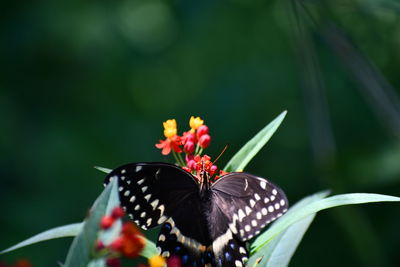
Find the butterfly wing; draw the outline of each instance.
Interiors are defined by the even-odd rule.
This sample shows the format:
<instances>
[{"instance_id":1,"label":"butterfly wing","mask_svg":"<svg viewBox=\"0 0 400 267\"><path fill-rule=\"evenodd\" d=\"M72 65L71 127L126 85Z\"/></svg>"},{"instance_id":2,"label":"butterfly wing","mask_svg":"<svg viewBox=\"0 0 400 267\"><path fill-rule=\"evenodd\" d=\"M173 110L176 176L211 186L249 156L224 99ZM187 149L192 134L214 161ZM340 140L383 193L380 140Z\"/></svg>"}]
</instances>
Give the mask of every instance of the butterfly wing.
<instances>
[{"instance_id":1,"label":"butterfly wing","mask_svg":"<svg viewBox=\"0 0 400 267\"><path fill-rule=\"evenodd\" d=\"M144 230L163 224L161 231L159 235L157 245L162 256L167 257L176 255L182 258L182 261L187 260L188 265L182 266L192 266L193 262L201 263L201 261L205 256L206 247L211 243L209 236L206 217L202 208L202 203L200 199L199 190L197 182L193 176L175 165L163 163L131 163L117 168L108 175L105 180L105 185L112 179L118 179L121 206L125 209L127 214Z\"/></svg>"},{"instance_id":2,"label":"butterfly wing","mask_svg":"<svg viewBox=\"0 0 400 267\"><path fill-rule=\"evenodd\" d=\"M211 237L213 240L213 250L217 258L220 257L225 258L225 254L229 248L228 246L234 239L239 246L244 242L259 234L264 227L269 223L282 215L287 210L288 202L284 192L277 186L263 178L246 173L231 173L222 177L213 184L211 188L211 208L209 217L210 223L213 227L210 227ZM237 250L232 257L237 266L242 266L247 259L247 251L245 256Z\"/></svg>"},{"instance_id":3,"label":"butterfly wing","mask_svg":"<svg viewBox=\"0 0 400 267\"><path fill-rule=\"evenodd\" d=\"M185 201L193 195L198 194L198 186L194 177L190 174L175 165L164 163L133 163L124 165L113 170L105 179L105 185L112 179L118 179L120 201L127 214L134 220L136 224L145 230L164 223Z\"/></svg>"}]
</instances>

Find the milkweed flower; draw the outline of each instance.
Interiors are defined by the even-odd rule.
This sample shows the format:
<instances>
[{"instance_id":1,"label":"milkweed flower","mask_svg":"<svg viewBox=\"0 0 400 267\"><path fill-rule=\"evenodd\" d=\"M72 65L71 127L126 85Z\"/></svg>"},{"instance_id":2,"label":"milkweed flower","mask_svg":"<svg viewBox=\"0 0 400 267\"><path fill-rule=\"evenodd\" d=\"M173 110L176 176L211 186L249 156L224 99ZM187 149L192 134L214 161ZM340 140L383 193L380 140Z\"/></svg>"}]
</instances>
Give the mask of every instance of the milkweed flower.
<instances>
[{"instance_id":1,"label":"milkweed flower","mask_svg":"<svg viewBox=\"0 0 400 267\"><path fill-rule=\"evenodd\" d=\"M204 121L204 119L203 121L200 117L196 117L192 116L191 117L189 121L189 124L192 132L195 132L202 124L203 126Z\"/></svg>"},{"instance_id":2,"label":"milkweed flower","mask_svg":"<svg viewBox=\"0 0 400 267\"><path fill-rule=\"evenodd\" d=\"M162 153L163 155L167 155L173 150L178 153L182 152L182 150L180 146L182 144L181 139L177 134L177 124L175 119L171 119L164 122L163 123L165 140L160 140L158 144L155 145L157 148L162 149Z\"/></svg>"}]
</instances>

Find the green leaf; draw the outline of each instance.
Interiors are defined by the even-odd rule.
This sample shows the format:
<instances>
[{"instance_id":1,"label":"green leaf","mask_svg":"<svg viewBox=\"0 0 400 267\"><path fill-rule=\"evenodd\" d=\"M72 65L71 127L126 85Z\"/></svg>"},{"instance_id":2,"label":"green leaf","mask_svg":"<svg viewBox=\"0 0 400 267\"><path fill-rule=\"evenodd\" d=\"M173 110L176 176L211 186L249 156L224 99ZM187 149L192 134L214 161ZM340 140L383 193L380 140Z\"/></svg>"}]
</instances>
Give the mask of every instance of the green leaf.
<instances>
[{"instance_id":1,"label":"green leaf","mask_svg":"<svg viewBox=\"0 0 400 267\"><path fill-rule=\"evenodd\" d=\"M376 202L383 202L400 201L400 198L398 197L376 194L358 193L351 194L346 194L338 195L322 199L309 203L298 208L294 207L291 209L271 226L268 230L256 238L252 245L251 250L253 253L260 249L274 238L287 229L292 225L297 222L321 210L343 205L358 204Z\"/></svg>"},{"instance_id":2,"label":"green leaf","mask_svg":"<svg viewBox=\"0 0 400 267\"><path fill-rule=\"evenodd\" d=\"M107 174L111 173L112 169L110 169L98 166L94 166L94 168L98 170Z\"/></svg>"},{"instance_id":3,"label":"green leaf","mask_svg":"<svg viewBox=\"0 0 400 267\"><path fill-rule=\"evenodd\" d=\"M78 236L76 236L69 250L64 267L72 267L87 266L92 257L92 254L95 243L100 227L99 225L101 217L105 215L110 209L119 203L119 198L115 199L115 195L119 196L118 195L118 188L117 179L113 179L98 198L91 209L89 217L85 221L82 230Z\"/></svg>"},{"instance_id":4,"label":"green leaf","mask_svg":"<svg viewBox=\"0 0 400 267\"><path fill-rule=\"evenodd\" d=\"M260 267L287 266L296 249L305 233L312 222L316 214L312 214L288 227L286 230L279 234L250 257L248 262L249 266L253 266L259 258L263 258L256 267ZM293 206L288 212L292 212L305 206L310 203L321 199L327 196L329 192L321 192L305 198Z\"/></svg>"},{"instance_id":5,"label":"green leaf","mask_svg":"<svg viewBox=\"0 0 400 267\"><path fill-rule=\"evenodd\" d=\"M266 126L250 140L235 154L227 164L224 169L226 172L242 171L250 161L261 149L268 141L277 129L285 117L287 112L288 111L284 111L270 123Z\"/></svg>"},{"instance_id":6,"label":"green leaf","mask_svg":"<svg viewBox=\"0 0 400 267\"><path fill-rule=\"evenodd\" d=\"M156 247L156 244L149 240L145 238L146 243L144 248L140 254L142 256L148 258L150 258L156 255L159 255L159 253Z\"/></svg>"},{"instance_id":7,"label":"green leaf","mask_svg":"<svg viewBox=\"0 0 400 267\"><path fill-rule=\"evenodd\" d=\"M54 228L43 232L36 235L17 244L7 249L0 252L0 254L6 253L20 248L26 246L40 242L53 239L65 237L71 237L75 236L79 233L82 228L83 224L81 223L74 223L76 224L72 224Z\"/></svg>"}]
</instances>

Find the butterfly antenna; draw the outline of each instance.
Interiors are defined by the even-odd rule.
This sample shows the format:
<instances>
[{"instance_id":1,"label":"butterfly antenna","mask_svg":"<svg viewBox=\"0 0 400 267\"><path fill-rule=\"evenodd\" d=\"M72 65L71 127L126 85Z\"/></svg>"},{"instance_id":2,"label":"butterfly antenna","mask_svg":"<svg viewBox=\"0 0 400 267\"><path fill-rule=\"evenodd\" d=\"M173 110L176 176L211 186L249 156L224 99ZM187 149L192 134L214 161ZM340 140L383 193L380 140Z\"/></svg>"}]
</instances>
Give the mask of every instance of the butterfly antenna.
<instances>
[{"instance_id":1,"label":"butterfly antenna","mask_svg":"<svg viewBox=\"0 0 400 267\"><path fill-rule=\"evenodd\" d=\"M224 148L217 158L213 161L213 165L216 163L214 162L218 162L217 161L223 154L227 149L228 148L228 144L227 146L226 144Z\"/></svg>"}]
</instances>

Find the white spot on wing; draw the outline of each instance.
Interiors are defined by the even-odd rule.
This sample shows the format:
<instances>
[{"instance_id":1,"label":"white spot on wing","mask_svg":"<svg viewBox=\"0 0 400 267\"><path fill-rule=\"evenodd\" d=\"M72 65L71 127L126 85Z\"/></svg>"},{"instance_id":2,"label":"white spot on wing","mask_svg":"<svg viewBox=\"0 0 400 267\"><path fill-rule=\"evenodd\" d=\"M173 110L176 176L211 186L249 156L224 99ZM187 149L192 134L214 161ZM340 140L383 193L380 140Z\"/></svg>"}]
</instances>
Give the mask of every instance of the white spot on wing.
<instances>
[{"instance_id":1,"label":"white spot on wing","mask_svg":"<svg viewBox=\"0 0 400 267\"><path fill-rule=\"evenodd\" d=\"M270 212L273 212L274 210L274 208L271 204L268 208L269 213Z\"/></svg>"},{"instance_id":2,"label":"white spot on wing","mask_svg":"<svg viewBox=\"0 0 400 267\"><path fill-rule=\"evenodd\" d=\"M145 198L148 202L151 197L151 194L149 194L145 196Z\"/></svg>"},{"instance_id":3,"label":"white spot on wing","mask_svg":"<svg viewBox=\"0 0 400 267\"><path fill-rule=\"evenodd\" d=\"M153 210L156 209L157 205L158 205L159 201L160 200L156 199L150 203L153 208Z\"/></svg>"},{"instance_id":4,"label":"white spot on wing","mask_svg":"<svg viewBox=\"0 0 400 267\"><path fill-rule=\"evenodd\" d=\"M262 217L262 216L261 212L257 212L256 215L257 219L259 219L259 221Z\"/></svg>"},{"instance_id":5,"label":"white spot on wing","mask_svg":"<svg viewBox=\"0 0 400 267\"><path fill-rule=\"evenodd\" d=\"M237 260L235 262L235 267L242 267L243 265L241 261Z\"/></svg>"},{"instance_id":6,"label":"white spot on wing","mask_svg":"<svg viewBox=\"0 0 400 267\"><path fill-rule=\"evenodd\" d=\"M161 234L158 239L160 241L165 241L166 238L165 235Z\"/></svg>"},{"instance_id":7,"label":"white spot on wing","mask_svg":"<svg viewBox=\"0 0 400 267\"><path fill-rule=\"evenodd\" d=\"M274 204L275 209L279 209L280 207L279 203L275 203L275 206Z\"/></svg>"},{"instance_id":8,"label":"white spot on wing","mask_svg":"<svg viewBox=\"0 0 400 267\"><path fill-rule=\"evenodd\" d=\"M140 205L138 204L137 204L134 209L135 210L139 210L140 209Z\"/></svg>"},{"instance_id":9,"label":"white spot on wing","mask_svg":"<svg viewBox=\"0 0 400 267\"><path fill-rule=\"evenodd\" d=\"M135 196L132 196L129 201L132 202L134 202L136 198Z\"/></svg>"},{"instance_id":10,"label":"white spot on wing","mask_svg":"<svg viewBox=\"0 0 400 267\"><path fill-rule=\"evenodd\" d=\"M280 200L280 205L283 206L285 205L285 200L283 199Z\"/></svg>"},{"instance_id":11,"label":"white spot on wing","mask_svg":"<svg viewBox=\"0 0 400 267\"><path fill-rule=\"evenodd\" d=\"M246 206L245 209L247 215L249 215L250 214L252 210L251 211L250 207Z\"/></svg>"},{"instance_id":12,"label":"white spot on wing","mask_svg":"<svg viewBox=\"0 0 400 267\"><path fill-rule=\"evenodd\" d=\"M144 178L140 180L136 183L139 185L140 185L146 180Z\"/></svg>"},{"instance_id":13,"label":"white spot on wing","mask_svg":"<svg viewBox=\"0 0 400 267\"><path fill-rule=\"evenodd\" d=\"M167 219L167 217L166 216L162 216L158 219L157 223L160 224L164 223Z\"/></svg>"},{"instance_id":14,"label":"white spot on wing","mask_svg":"<svg viewBox=\"0 0 400 267\"><path fill-rule=\"evenodd\" d=\"M124 192L124 196L127 196L125 197L129 196L130 192L129 190L128 190Z\"/></svg>"},{"instance_id":15,"label":"white spot on wing","mask_svg":"<svg viewBox=\"0 0 400 267\"><path fill-rule=\"evenodd\" d=\"M262 210L261 211L264 216L267 215L268 212L266 208L262 208Z\"/></svg>"},{"instance_id":16,"label":"white spot on wing","mask_svg":"<svg viewBox=\"0 0 400 267\"><path fill-rule=\"evenodd\" d=\"M140 215L140 217L144 218L146 216L146 212L142 212Z\"/></svg>"},{"instance_id":17,"label":"white spot on wing","mask_svg":"<svg viewBox=\"0 0 400 267\"><path fill-rule=\"evenodd\" d=\"M138 165L137 164L135 171L138 172L142 170L142 166Z\"/></svg>"},{"instance_id":18,"label":"white spot on wing","mask_svg":"<svg viewBox=\"0 0 400 267\"><path fill-rule=\"evenodd\" d=\"M256 193L255 192L254 196L257 201L259 201L261 199L259 195Z\"/></svg>"},{"instance_id":19,"label":"white spot on wing","mask_svg":"<svg viewBox=\"0 0 400 267\"><path fill-rule=\"evenodd\" d=\"M250 225L245 225L245 228L244 226L245 231L249 232L251 229Z\"/></svg>"},{"instance_id":20,"label":"white spot on wing","mask_svg":"<svg viewBox=\"0 0 400 267\"><path fill-rule=\"evenodd\" d=\"M141 188L142 192L144 193L148 188L149 187L145 186Z\"/></svg>"},{"instance_id":21,"label":"white spot on wing","mask_svg":"<svg viewBox=\"0 0 400 267\"><path fill-rule=\"evenodd\" d=\"M265 181L261 181L260 184L261 188L265 190L266 188L266 182Z\"/></svg>"},{"instance_id":22,"label":"white spot on wing","mask_svg":"<svg viewBox=\"0 0 400 267\"><path fill-rule=\"evenodd\" d=\"M253 227L257 226L257 221L256 220L252 220L251 224L252 224Z\"/></svg>"},{"instance_id":23,"label":"white spot on wing","mask_svg":"<svg viewBox=\"0 0 400 267\"><path fill-rule=\"evenodd\" d=\"M250 199L250 206L253 208L255 206L256 202L252 199Z\"/></svg>"},{"instance_id":24,"label":"white spot on wing","mask_svg":"<svg viewBox=\"0 0 400 267\"><path fill-rule=\"evenodd\" d=\"M239 221L241 222L242 220L245 216L245 214L242 209L239 209L238 212Z\"/></svg>"},{"instance_id":25,"label":"white spot on wing","mask_svg":"<svg viewBox=\"0 0 400 267\"><path fill-rule=\"evenodd\" d=\"M123 174L127 172L125 171L127 170L123 169L121 170L121 174Z\"/></svg>"}]
</instances>

